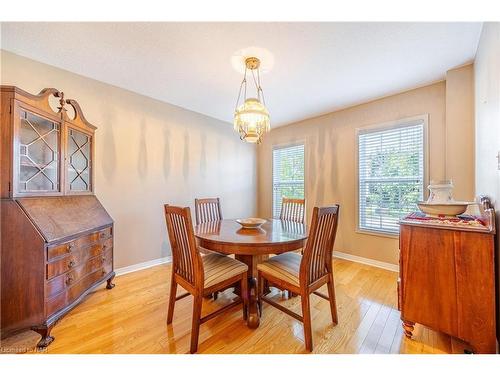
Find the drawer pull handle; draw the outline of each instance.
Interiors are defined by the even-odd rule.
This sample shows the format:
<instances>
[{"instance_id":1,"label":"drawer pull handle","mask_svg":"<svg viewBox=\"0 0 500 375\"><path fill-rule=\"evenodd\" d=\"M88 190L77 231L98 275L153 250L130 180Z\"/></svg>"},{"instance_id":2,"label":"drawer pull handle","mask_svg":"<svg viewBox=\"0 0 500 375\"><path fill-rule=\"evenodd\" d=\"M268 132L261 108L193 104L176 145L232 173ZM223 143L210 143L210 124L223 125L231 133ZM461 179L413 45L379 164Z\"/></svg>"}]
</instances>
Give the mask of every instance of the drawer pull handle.
<instances>
[{"instance_id":1,"label":"drawer pull handle","mask_svg":"<svg viewBox=\"0 0 500 375\"><path fill-rule=\"evenodd\" d=\"M64 282L68 285L72 283L74 279L71 277L67 277L66 281Z\"/></svg>"},{"instance_id":2,"label":"drawer pull handle","mask_svg":"<svg viewBox=\"0 0 500 375\"><path fill-rule=\"evenodd\" d=\"M70 261L68 264L68 268L73 268L75 266L75 262L74 261Z\"/></svg>"},{"instance_id":3,"label":"drawer pull handle","mask_svg":"<svg viewBox=\"0 0 500 375\"><path fill-rule=\"evenodd\" d=\"M69 244L67 247L68 252L71 252L73 249L74 248L74 244Z\"/></svg>"},{"instance_id":4,"label":"drawer pull handle","mask_svg":"<svg viewBox=\"0 0 500 375\"><path fill-rule=\"evenodd\" d=\"M102 257L102 262L105 262L106 261L106 257Z\"/></svg>"},{"instance_id":5,"label":"drawer pull handle","mask_svg":"<svg viewBox=\"0 0 500 375\"><path fill-rule=\"evenodd\" d=\"M103 245L102 248L103 251L106 250L107 246L105 245Z\"/></svg>"}]
</instances>

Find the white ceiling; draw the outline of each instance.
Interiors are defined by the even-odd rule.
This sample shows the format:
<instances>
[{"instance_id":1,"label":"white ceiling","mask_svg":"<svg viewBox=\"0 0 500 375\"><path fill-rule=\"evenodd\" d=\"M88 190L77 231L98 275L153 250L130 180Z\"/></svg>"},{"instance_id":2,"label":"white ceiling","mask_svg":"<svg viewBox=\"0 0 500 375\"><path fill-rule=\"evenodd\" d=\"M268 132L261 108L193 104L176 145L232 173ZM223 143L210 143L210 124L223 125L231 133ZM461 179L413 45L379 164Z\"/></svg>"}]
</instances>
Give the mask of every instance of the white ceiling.
<instances>
[{"instance_id":1,"label":"white ceiling","mask_svg":"<svg viewBox=\"0 0 500 375\"><path fill-rule=\"evenodd\" d=\"M315 116L341 108L443 79L447 70L474 60L482 23L2 23L0 48L61 68L226 121L231 122L241 77L231 64L231 57L242 48L257 47L269 51L273 60L271 70L262 76L262 84L273 127Z\"/></svg>"}]
</instances>

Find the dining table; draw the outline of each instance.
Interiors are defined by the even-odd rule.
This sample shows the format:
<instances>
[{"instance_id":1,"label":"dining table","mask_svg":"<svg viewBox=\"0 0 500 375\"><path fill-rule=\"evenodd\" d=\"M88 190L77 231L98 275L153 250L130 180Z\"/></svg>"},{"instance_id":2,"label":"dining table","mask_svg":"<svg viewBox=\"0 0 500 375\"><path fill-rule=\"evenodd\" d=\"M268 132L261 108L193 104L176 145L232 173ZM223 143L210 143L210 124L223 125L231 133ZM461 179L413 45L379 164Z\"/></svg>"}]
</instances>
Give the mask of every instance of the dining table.
<instances>
[{"instance_id":1,"label":"dining table","mask_svg":"<svg viewBox=\"0 0 500 375\"><path fill-rule=\"evenodd\" d=\"M260 321L260 314L258 309L257 296L257 265L268 259L270 255L275 255L299 250L303 248L307 239L307 229L305 224L298 222L276 219L267 219L259 228L243 228L236 220L226 219L201 223L195 227L195 236L197 240L198 246L211 251L227 255L234 255L236 259L248 265L248 301L249 299L247 325L251 328L258 328Z\"/></svg>"}]
</instances>

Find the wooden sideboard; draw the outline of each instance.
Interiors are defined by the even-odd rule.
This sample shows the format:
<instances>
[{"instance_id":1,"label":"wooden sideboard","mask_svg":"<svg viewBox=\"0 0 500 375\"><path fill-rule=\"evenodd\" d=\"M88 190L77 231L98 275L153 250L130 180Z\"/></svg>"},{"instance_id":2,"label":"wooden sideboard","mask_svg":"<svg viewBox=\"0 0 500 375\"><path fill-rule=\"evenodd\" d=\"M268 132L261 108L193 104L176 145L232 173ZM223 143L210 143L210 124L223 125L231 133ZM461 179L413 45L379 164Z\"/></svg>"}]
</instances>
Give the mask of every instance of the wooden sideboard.
<instances>
[{"instance_id":1,"label":"wooden sideboard","mask_svg":"<svg viewBox=\"0 0 500 375\"><path fill-rule=\"evenodd\" d=\"M495 313L495 261L494 238L495 232L494 211L488 200L483 198L480 205L485 228L469 228L445 226L403 219L400 223L400 271L398 285L399 308L406 336L411 339L415 323L419 323L467 342L475 353L497 353Z\"/></svg>"},{"instance_id":2,"label":"wooden sideboard","mask_svg":"<svg viewBox=\"0 0 500 375\"><path fill-rule=\"evenodd\" d=\"M32 329L43 336L37 345L44 348L54 340L50 332L55 323L80 302L92 290L106 280L108 289L113 288L113 221L93 192L94 150L94 134L96 128L86 120L77 102L73 100L65 100L63 93L55 89L44 89L39 95L32 95L16 87L1 86L1 149L0 171L1 217L1 316L0 325L2 338L26 329ZM53 96L60 100L57 111L52 110L48 100ZM73 107L74 116L67 115L67 107Z\"/></svg>"}]
</instances>

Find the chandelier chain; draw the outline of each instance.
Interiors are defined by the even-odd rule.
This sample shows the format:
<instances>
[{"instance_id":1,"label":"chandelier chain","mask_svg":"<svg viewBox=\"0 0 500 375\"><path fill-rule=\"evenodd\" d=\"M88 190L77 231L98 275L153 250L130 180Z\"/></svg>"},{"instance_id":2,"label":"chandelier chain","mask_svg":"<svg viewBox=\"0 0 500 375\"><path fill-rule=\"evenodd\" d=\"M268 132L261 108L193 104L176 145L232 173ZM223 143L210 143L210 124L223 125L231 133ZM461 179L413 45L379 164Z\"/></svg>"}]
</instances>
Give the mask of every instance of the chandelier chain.
<instances>
[{"instance_id":1,"label":"chandelier chain","mask_svg":"<svg viewBox=\"0 0 500 375\"><path fill-rule=\"evenodd\" d=\"M246 77L247 70L245 67L245 72L244 77L240 85L239 91L235 107L235 111L237 110L239 102L241 97L241 93L244 86L244 102L246 99L246 90L247 86Z\"/></svg>"},{"instance_id":2,"label":"chandelier chain","mask_svg":"<svg viewBox=\"0 0 500 375\"><path fill-rule=\"evenodd\" d=\"M259 101L261 97L264 105L266 105L263 91L261 86L260 77L260 69L257 69L257 75L258 89L257 89L259 94L260 91L259 97Z\"/></svg>"},{"instance_id":3,"label":"chandelier chain","mask_svg":"<svg viewBox=\"0 0 500 375\"><path fill-rule=\"evenodd\" d=\"M257 97L260 102L260 86L255 76L254 69L251 70L253 80L256 88L257 93ZM256 69L257 71L258 73L258 69Z\"/></svg>"}]
</instances>

